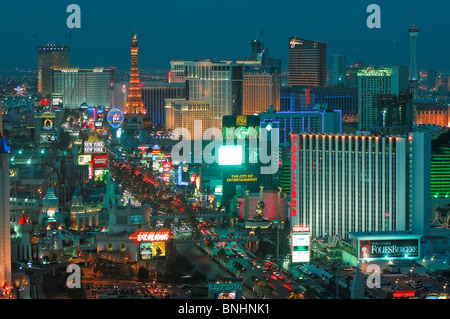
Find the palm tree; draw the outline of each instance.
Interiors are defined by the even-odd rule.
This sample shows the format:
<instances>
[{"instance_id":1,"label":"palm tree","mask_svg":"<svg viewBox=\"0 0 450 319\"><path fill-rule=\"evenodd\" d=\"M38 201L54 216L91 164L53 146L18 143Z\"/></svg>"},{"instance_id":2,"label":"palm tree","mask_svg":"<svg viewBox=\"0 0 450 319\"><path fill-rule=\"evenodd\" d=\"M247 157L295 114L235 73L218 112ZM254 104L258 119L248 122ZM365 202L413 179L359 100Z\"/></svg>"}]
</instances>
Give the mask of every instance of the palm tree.
<instances>
[{"instance_id":1,"label":"palm tree","mask_svg":"<svg viewBox=\"0 0 450 319\"><path fill-rule=\"evenodd\" d=\"M225 258L226 260L227 255L224 249L222 248L217 252L217 256L222 263L224 263Z\"/></svg>"},{"instance_id":2,"label":"palm tree","mask_svg":"<svg viewBox=\"0 0 450 319\"><path fill-rule=\"evenodd\" d=\"M253 288L258 295L262 294L263 288L263 287L267 285L264 282L260 281L256 281L254 284L254 288Z\"/></svg>"},{"instance_id":3,"label":"palm tree","mask_svg":"<svg viewBox=\"0 0 450 319\"><path fill-rule=\"evenodd\" d=\"M287 298L288 299L305 299L305 298L301 291L294 289L296 290L293 290Z\"/></svg>"}]
</instances>

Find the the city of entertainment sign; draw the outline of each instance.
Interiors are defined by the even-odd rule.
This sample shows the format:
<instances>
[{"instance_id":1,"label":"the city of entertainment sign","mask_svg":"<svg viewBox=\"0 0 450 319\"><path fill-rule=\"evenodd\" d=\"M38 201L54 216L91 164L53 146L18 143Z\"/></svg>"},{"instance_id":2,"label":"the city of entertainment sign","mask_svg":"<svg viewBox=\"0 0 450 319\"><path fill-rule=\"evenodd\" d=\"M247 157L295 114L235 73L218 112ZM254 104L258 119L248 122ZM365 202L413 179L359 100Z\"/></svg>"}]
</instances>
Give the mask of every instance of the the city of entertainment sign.
<instances>
[{"instance_id":1,"label":"the city of entertainment sign","mask_svg":"<svg viewBox=\"0 0 450 319\"><path fill-rule=\"evenodd\" d=\"M207 128L200 137L196 130L193 135L187 128L174 128L171 139L180 141L172 148L171 157L173 163L184 163L188 164L193 163L204 163L211 164L216 163L220 165L241 165L245 164L245 152L248 151L248 164L260 164L260 174L276 174L279 168L279 128L273 128L259 130L259 127L253 127L227 127L222 130L215 127ZM202 128L202 120L194 120L194 128ZM203 143L206 139L211 141L203 148ZM191 154L193 154L193 161Z\"/></svg>"}]
</instances>

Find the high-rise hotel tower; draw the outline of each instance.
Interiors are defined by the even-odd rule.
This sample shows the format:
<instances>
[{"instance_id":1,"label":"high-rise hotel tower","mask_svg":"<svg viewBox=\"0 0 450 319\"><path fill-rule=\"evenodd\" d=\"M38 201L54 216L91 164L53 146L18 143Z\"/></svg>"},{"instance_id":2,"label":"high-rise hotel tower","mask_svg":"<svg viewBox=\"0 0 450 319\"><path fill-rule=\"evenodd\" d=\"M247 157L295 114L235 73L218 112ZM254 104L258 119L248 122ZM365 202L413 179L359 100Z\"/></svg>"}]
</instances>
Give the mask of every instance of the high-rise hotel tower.
<instances>
[{"instance_id":1,"label":"high-rise hotel tower","mask_svg":"<svg viewBox=\"0 0 450 319\"><path fill-rule=\"evenodd\" d=\"M52 88L52 68L68 68L70 63L69 58L69 47L56 44L49 44L37 48L38 56L38 90L39 94L43 97L50 97Z\"/></svg>"},{"instance_id":2,"label":"high-rise hotel tower","mask_svg":"<svg viewBox=\"0 0 450 319\"><path fill-rule=\"evenodd\" d=\"M349 238L348 232L399 231L409 230L424 234L428 231L431 222L430 213L430 136L428 132L417 132L404 136L345 135L341 134L292 134L291 165L291 226L309 226L312 238L326 238L338 235L342 238Z\"/></svg>"},{"instance_id":3,"label":"high-rise hotel tower","mask_svg":"<svg viewBox=\"0 0 450 319\"><path fill-rule=\"evenodd\" d=\"M293 37L289 37L289 85L300 85L312 87L321 87L327 85L327 44Z\"/></svg>"}]
</instances>

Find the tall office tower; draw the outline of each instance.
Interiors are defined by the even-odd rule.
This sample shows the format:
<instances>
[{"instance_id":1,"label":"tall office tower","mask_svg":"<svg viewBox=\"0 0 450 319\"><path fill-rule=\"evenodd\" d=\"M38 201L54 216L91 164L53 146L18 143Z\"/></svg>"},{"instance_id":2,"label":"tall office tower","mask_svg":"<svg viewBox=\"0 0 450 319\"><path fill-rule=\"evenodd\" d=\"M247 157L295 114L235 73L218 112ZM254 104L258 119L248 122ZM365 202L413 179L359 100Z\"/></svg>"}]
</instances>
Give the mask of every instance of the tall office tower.
<instances>
[{"instance_id":1,"label":"tall office tower","mask_svg":"<svg viewBox=\"0 0 450 319\"><path fill-rule=\"evenodd\" d=\"M430 224L429 215L429 202L426 198L429 194L429 153L430 137L429 133L410 133L409 136L379 136L324 134L293 134L291 188L292 199L291 222L293 226L298 225L309 226L312 238L324 238L339 235L344 239L349 237L348 232L391 231L402 231L409 230L425 233Z\"/></svg>"},{"instance_id":2,"label":"tall office tower","mask_svg":"<svg viewBox=\"0 0 450 319\"><path fill-rule=\"evenodd\" d=\"M272 67L260 67L256 68L244 68L243 93L243 108L242 115L253 115L264 111L272 105L276 111L280 109L280 98L281 76L278 68Z\"/></svg>"},{"instance_id":3,"label":"tall office tower","mask_svg":"<svg viewBox=\"0 0 450 319\"><path fill-rule=\"evenodd\" d=\"M111 96L110 91L115 79L115 69L103 68L86 69L72 68L67 68L63 69L52 69L52 99L61 100L64 108L79 108L81 104L85 103L91 106L98 106L111 107Z\"/></svg>"},{"instance_id":4,"label":"tall office tower","mask_svg":"<svg viewBox=\"0 0 450 319\"><path fill-rule=\"evenodd\" d=\"M346 57L342 55L334 55L333 57L331 83L334 86L341 86L345 85L346 81L346 74L347 68L346 61Z\"/></svg>"},{"instance_id":5,"label":"tall office tower","mask_svg":"<svg viewBox=\"0 0 450 319\"><path fill-rule=\"evenodd\" d=\"M408 92L402 92L397 96L389 93L379 94L375 96L375 102L377 110L377 121L376 126L371 128L385 135L405 135L412 131L413 119L412 121L413 114L412 95Z\"/></svg>"},{"instance_id":6,"label":"tall office tower","mask_svg":"<svg viewBox=\"0 0 450 319\"><path fill-rule=\"evenodd\" d=\"M124 111L124 115L135 115L140 114L144 115L146 112L142 98L140 86L139 70L138 63L138 50L137 35L135 34L132 41L131 46L131 65L128 95L127 100Z\"/></svg>"},{"instance_id":7,"label":"tall office tower","mask_svg":"<svg viewBox=\"0 0 450 319\"><path fill-rule=\"evenodd\" d=\"M187 100L202 101L208 100L211 104L211 113L214 127L222 128L222 117L226 115L237 115L242 114L243 92L243 66L235 62L223 61L213 62L209 60L195 61L184 62Z\"/></svg>"},{"instance_id":8,"label":"tall office tower","mask_svg":"<svg viewBox=\"0 0 450 319\"><path fill-rule=\"evenodd\" d=\"M45 46L37 48L38 54L38 91L41 96L46 98L50 97L51 93L52 85L52 68L69 68L69 47L56 44L48 44Z\"/></svg>"},{"instance_id":9,"label":"tall office tower","mask_svg":"<svg viewBox=\"0 0 450 319\"><path fill-rule=\"evenodd\" d=\"M12 279L11 276L12 268L11 254L10 207L10 193L9 170L9 158L10 148L7 144L6 140L3 136L2 121L2 110L1 99L0 101L0 290L2 290L5 285L11 286Z\"/></svg>"},{"instance_id":10,"label":"tall office tower","mask_svg":"<svg viewBox=\"0 0 450 319\"><path fill-rule=\"evenodd\" d=\"M324 86L327 84L327 44L293 37L289 37L289 85L302 85L311 87Z\"/></svg>"},{"instance_id":11,"label":"tall office tower","mask_svg":"<svg viewBox=\"0 0 450 319\"><path fill-rule=\"evenodd\" d=\"M164 114L164 99L176 99L185 98L185 83L175 82L171 83L163 82L146 82L143 87L141 87L142 98L146 111L146 115L152 119L152 124L157 125L163 126L165 117Z\"/></svg>"},{"instance_id":12,"label":"tall office tower","mask_svg":"<svg viewBox=\"0 0 450 319\"><path fill-rule=\"evenodd\" d=\"M381 68L377 69L373 68L367 68L363 69L358 72L358 130L363 131L368 131L377 126L377 119L376 96L379 94L393 94L397 96L408 89L408 71L406 66L396 66L389 68Z\"/></svg>"},{"instance_id":13,"label":"tall office tower","mask_svg":"<svg viewBox=\"0 0 450 319\"><path fill-rule=\"evenodd\" d=\"M413 95L414 99L418 98L418 89L419 74L417 66L417 56L416 52L417 44L417 40L420 29L413 23L413 25L408 29L410 37L411 43L411 60L410 65L409 80L411 84L413 92Z\"/></svg>"}]
</instances>

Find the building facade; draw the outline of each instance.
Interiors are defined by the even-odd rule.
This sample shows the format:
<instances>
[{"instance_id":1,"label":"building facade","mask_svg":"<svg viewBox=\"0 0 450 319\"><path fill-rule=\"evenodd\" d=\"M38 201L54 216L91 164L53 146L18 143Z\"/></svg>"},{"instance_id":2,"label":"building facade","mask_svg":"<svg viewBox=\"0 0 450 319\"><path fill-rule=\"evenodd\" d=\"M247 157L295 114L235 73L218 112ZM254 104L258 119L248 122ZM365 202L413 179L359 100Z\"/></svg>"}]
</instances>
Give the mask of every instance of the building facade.
<instances>
[{"instance_id":1,"label":"building facade","mask_svg":"<svg viewBox=\"0 0 450 319\"><path fill-rule=\"evenodd\" d=\"M379 94L393 94L397 96L402 92L406 91L408 87L408 70L406 66L396 66L389 68L366 68L358 71L358 130L363 131L367 131L377 126L377 118L376 96Z\"/></svg>"},{"instance_id":2,"label":"building facade","mask_svg":"<svg viewBox=\"0 0 450 319\"><path fill-rule=\"evenodd\" d=\"M86 69L72 68L67 68L63 69L52 69L52 98L57 98L61 99L64 108L77 109L84 103L93 106L98 106L111 107L111 93L110 91L115 80L115 69L103 68Z\"/></svg>"},{"instance_id":3,"label":"building facade","mask_svg":"<svg viewBox=\"0 0 450 319\"><path fill-rule=\"evenodd\" d=\"M450 127L450 104L448 105L423 106L417 105L415 107L415 124L420 125L438 125L442 127Z\"/></svg>"},{"instance_id":4,"label":"building facade","mask_svg":"<svg viewBox=\"0 0 450 319\"><path fill-rule=\"evenodd\" d=\"M327 84L327 44L294 37L289 37L289 85L301 85L313 87L324 86Z\"/></svg>"},{"instance_id":5,"label":"building facade","mask_svg":"<svg viewBox=\"0 0 450 319\"><path fill-rule=\"evenodd\" d=\"M265 113L260 113L258 114L261 120L261 129L265 129L269 125L273 128L279 128L280 144L290 144L290 133L331 133L338 134L342 132L341 121L341 110L329 111L306 111L292 112L274 111L273 108L269 108Z\"/></svg>"},{"instance_id":6,"label":"building facade","mask_svg":"<svg viewBox=\"0 0 450 319\"><path fill-rule=\"evenodd\" d=\"M47 98L51 96L52 90L52 68L69 68L70 64L69 55L69 47L56 44L49 44L37 48L38 56L38 91L41 96Z\"/></svg>"},{"instance_id":7,"label":"building facade","mask_svg":"<svg viewBox=\"0 0 450 319\"><path fill-rule=\"evenodd\" d=\"M332 60L332 68L331 81L331 85L336 86L341 86L345 85L346 81L346 73L347 69L346 58L344 55L333 55Z\"/></svg>"},{"instance_id":8,"label":"building facade","mask_svg":"<svg viewBox=\"0 0 450 319\"><path fill-rule=\"evenodd\" d=\"M185 83L175 82L176 83L156 82L147 82L141 88L142 98L146 111L147 116L152 119L152 124L157 125L163 126L165 121L164 102L165 99L179 99L185 97Z\"/></svg>"},{"instance_id":9,"label":"building facade","mask_svg":"<svg viewBox=\"0 0 450 319\"><path fill-rule=\"evenodd\" d=\"M265 111L268 107L273 106L275 110L280 110L280 97L281 75L278 68L264 67L259 68L248 68L244 70L243 91L243 108L242 115L253 115Z\"/></svg>"},{"instance_id":10,"label":"building facade","mask_svg":"<svg viewBox=\"0 0 450 319\"><path fill-rule=\"evenodd\" d=\"M203 60L201 61L184 61L184 75L186 83L186 99L193 101L209 101L211 105L211 116L213 120L213 127L222 128L222 117L226 115L242 114L243 98L243 65L237 63L232 61L217 61ZM175 65L175 61L171 62Z\"/></svg>"},{"instance_id":11,"label":"building facade","mask_svg":"<svg viewBox=\"0 0 450 319\"><path fill-rule=\"evenodd\" d=\"M344 119L357 119L358 115L358 91L356 87L332 86L325 87L319 87L311 89L311 96L313 96L315 104L326 105L328 109L335 110L341 110Z\"/></svg>"},{"instance_id":12,"label":"building facade","mask_svg":"<svg viewBox=\"0 0 450 319\"><path fill-rule=\"evenodd\" d=\"M429 201L426 197L429 192L429 160L426 153L430 144L430 137L428 133L411 133L408 137L390 136L323 134L294 134L292 138L293 144L292 148L291 201L291 225L306 225L310 227L311 236L317 238L325 238L337 235L344 239L348 237L348 232L389 231L415 230L422 234L430 224Z\"/></svg>"},{"instance_id":13,"label":"building facade","mask_svg":"<svg viewBox=\"0 0 450 319\"><path fill-rule=\"evenodd\" d=\"M303 86L296 85L292 86L291 85L281 86L280 93L280 111L308 111L313 110L316 104L315 100L315 96L311 88Z\"/></svg>"},{"instance_id":14,"label":"building facade","mask_svg":"<svg viewBox=\"0 0 450 319\"><path fill-rule=\"evenodd\" d=\"M212 114L210 101L207 100L203 101L194 101L182 99L165 99L165 119L166 117L164 128L172 131L178 128L186 128L190 135L190 139L195 140L193 139L202 140L205 130L212 127L214 122L211 115Z\"/></svg>"}]
</instances>

